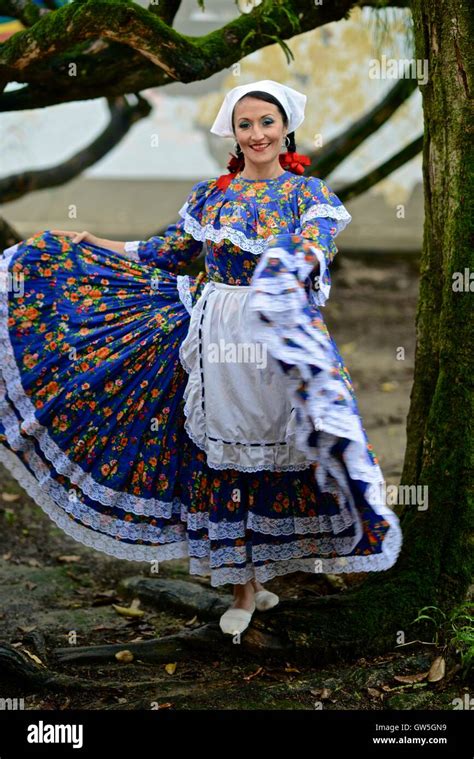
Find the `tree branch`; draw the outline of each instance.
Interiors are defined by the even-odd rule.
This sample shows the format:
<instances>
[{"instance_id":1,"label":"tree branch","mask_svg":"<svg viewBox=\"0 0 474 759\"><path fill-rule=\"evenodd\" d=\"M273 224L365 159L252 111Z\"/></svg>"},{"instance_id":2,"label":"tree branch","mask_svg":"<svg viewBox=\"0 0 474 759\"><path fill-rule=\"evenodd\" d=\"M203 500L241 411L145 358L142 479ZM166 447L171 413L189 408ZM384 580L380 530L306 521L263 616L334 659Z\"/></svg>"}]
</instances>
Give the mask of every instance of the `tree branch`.
<instances>
[{"instance_id":1,"label":"tree branch","mask_svg":"<svg viewBox=\"0 0 474 759\"><path fill-rule=\"evenodd\" d=\"M0 47L0 78L4 87L9 80L32 85L31 90L6 93L0 97L0 110L15 110L105 96L113 96L168 84L172 81L191 82L205 79L238 61L251 52L348 16L352 8L359 4L354 0L338 0L320 5L308 4L307 0L265 0L249 14L243 14L221 28L201 37L192 37L179 34L162 19L172 19L179 3L168 0L161 15L143 8L128 0L78 0L52 13L45 14L34 26L13 36ZM109 79L103 67L98 65L97 58L88 61L81 58L80 74L75 82L68 65L82 53L77 43L102 38L120 44L113 67L114 76ZM128 62L132 58L134 70L129 70ZM116 75L120 68L125 72L125 76Z\"/></svg>"},{"instance_id":2,"label":"tree branch","mask_svg":"<svg viewBox=\"0 0 474 759\"><path fill-rule=\"evenodd\" d=\"M76 0L75 2L44 16L31 28L12 36L0 49L0 72L8 71L12 74L17 74L17 81L24 81L22 73L35 66L38 61L42 61L69 49L77 42L99 37L113 40L128 46L150 60L174 79L178 79L176 68L179 56L183 56L183 74L190 59L192 45L184 35L180 35L154 14L126 0Z\"/></svg>"},{"instance_id":3,"label":"tree branch","mask_svg":"<svg viewBox=\"0 0 474 759\"><path fill-rule=\"evenodd\" d=\"M0 249L3 250L23 240L18 231L14 228L2 217L0 217Z\"/></svg>"},{"instance_id":4,"label":"tree branch","mask_svg":"<svg viewBox=\"0 0 474 759\"><path fill-rule=\"evenodd\" d=\"M393 114L410 96L417 87L417 81L413 78L400 78L396 83L378 104L349 126L347 130L329 142L319 151L311 155L312 161L308 171L322 178L327 176L361 144L391 118Z\"/></svg>"},{"instance_id":5,"label":"tree branch","mask_svg":"<svg viewBox=\"0 0 474 759\"><path fill-rule=\"evenodd\" d=\"M36 23L45 13L51 13L49 9L42 8L38 6L31 0L0 0L0 15L14 18L20 21L25 27L29 27Z\"/></svg>"},{"instance_id":6,"label":"tree branch","mask_svg":"<svg viewBox=\"0 0 474 759\"><path fill-rule=\"evenodd\" d=\"M94 164L118 144L134 123L148 115L152 109L149 103L137 94L138 101L136 105L131 106L124 97L108 101L111 117L109 123L101 134L89 145L61 164L48 168L11 175L0 180L0 202L9 202L35 190L64 184L83 172L85 168Z\"/></svg>"},{"instance_id":7,"label":"tree branch","mask_svg":"<svg viewBox=\"0 0 474 759\"><path fill-rule=\"evenodd\" d=\"M394 171L402 166L423 150L423 135L421 135L389 159L367 174L342 188L338 189L338 197L345 202L364 193Z\"/></svg>"}]
</instances>

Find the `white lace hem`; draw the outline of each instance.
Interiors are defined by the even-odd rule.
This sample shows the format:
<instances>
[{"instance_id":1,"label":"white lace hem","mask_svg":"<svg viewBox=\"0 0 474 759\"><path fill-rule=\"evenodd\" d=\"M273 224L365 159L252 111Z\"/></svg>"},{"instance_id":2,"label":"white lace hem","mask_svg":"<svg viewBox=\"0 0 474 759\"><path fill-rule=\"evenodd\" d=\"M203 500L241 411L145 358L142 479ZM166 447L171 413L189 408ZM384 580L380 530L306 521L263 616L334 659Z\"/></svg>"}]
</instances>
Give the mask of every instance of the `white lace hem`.
<instances>
[{"instance_id":1,"label":"white lace hem","mask_svg":"<svg viewBox=\"0 0 474 759\"><path fill-rule=\"evenodd\" d=\"M88 506L76 497L72 498L71 492L51 477L51 472L37 454L31 441L23 437L10 421L9 416L16 418L4 399L0 405L0 415L5 427L7 440L12 449L23 452L42 492L48 496L71 520L76 519L89 529L107 533L115 539L120 538L161 542L175 541L183 535L182 525L178 524L166 525L160 528L149 525L137 525L112 516L101 514ZM334 535L349 528L353 523L350 513L344 510L340 514L328 516L275 518L265 517L249 511L244 520L234 522L229 520L213 521L207 512L190 512L178 499L168 504L166 519L177 514L190 532L196 532L204 529L211 540L245 537L248 528L260 534L283 535L330 532ZM15 474L14 464L16 460L22 469L25 468L19 457L13 457L13 453L4 447L5 454L13 468L12 473Z\"/></svg>"},{"instance_id":2,"label":"white lace hem","mask_svg":"<svg viewBox=\"0 0 474 759\"><path fill-rule=\"evenodd\" d=\"M53 499L45 488L45 480L38 482L15 454L8 450L4 445L0 445L0 460L28 494L42 509L62 531L77 541L84 545L116 558L134 561L161 561L184 557L188 556L187 536L181 541L168 544L152 546L126 543L118 538L96 531L92 528L74 521Z\"/></svg>"},{"instance_id":3,"label":"white lace hem","mask_svg":"<svg viewBox=\"0 0 474 759\"><path fill-rule=\"evenodd\" d=\"M2 358L1 371L9 397L23 419L21 429L27 434L35 437L42 452L57 472L65 476L86 495L106 506L118 507L124 510L139 515L169 517L170 503L159 499L141 497L122 491L115 490L100 483L67 456L50 436L47 428L40 424L36 417L34 404L24 391L19 370L17 366L8 330L8 291L0 288L0 346ZM19 244L5 250L0 262L0 277L4 276L7 282L8 265ZM0 382L0 399L5 392L3 382ZM10 423L18 423L14 414L12 420L10 416Z\"/></svg>"},{"instance_id":4,"label":"white lace hem","mask_svg":"<svg viewBox=\"0 0 474 759\"><path fill-rule=\"evenodd\" d=\"M243 230L238 230L230 226L224 226L217 230L212 224L201 225L188 211L189 204L187 200L180 209L179 214L184 220L184 230L198 241L208 240L218 243L226 239L241 249L259 256L266 248L269 240L273 239L273 236L262 238L248 238ZM352 218L344 206L333 206L329 204L318 203L313 205L301 216L299 230L308 221L314 218L330 218L334 220L336 229L334 238L351 222Z\"/></svg>"},{"instance_id":5,"label":"white lace hem","mask_svg":"<svg viewBox=\"0 0 474 759\"><path fill-rule=\"evenodd\" d=\"M101 514L81 501L73 491L69 490L51 477L51 472L36 452L32 441L21 435L19 421L6 400L3 381L0 377L0 415L9 445L13 450L22 451L41 489L71 520L78 519L89 529L107 533L114 539L121 538L162 542L179 538L182 532L181 525L172 525L159 528L149 525L137 525L115 517ZM179 514L181 521L185 523L190 531L206 530L210 539L219 540L227 538L245 537L247 528L262 534L284 535L327 532L331 532L335 535L351 526L353 521L349 512L343 509L339 515L321 515L305 518L298 517L278 518L263 517L250 511L245 521L231 522L227 520L216 522L209 518L209 514L204 512L191 513L177 498L173 502L163 503L158 513L160 517L170 519L173 514ZM24 468L21 459L11 459L12 466L15 460ZM5 448L5 455L12 453Z\"/></svg>"},{"instance_id":6,"label":"white lace hem","mask_svg":"<svg viewBox=\"0 0 474 759\"><path fill-rule=\"evenodd\" d=\"M249 312L253 315L252 327L255 338L265 344L273 357L289 366L286 372L281 371L294 406L298 409L297 446L318 464L315 473L319 488L327 492L333 482L360 525L360 535L363 531L360 514L356 508L343 466L331 452L341 438L349 441L342 455L350 479L364 483L363 498L390 526L382 543L386 559L394 564L401 549L402 535L397 515L383 503L384 481L379 465L370 459L367 447L368 442L349 389L337 370L328 336L313 327L304 307L307 302L306 295L298 285L298 279L304 280L306 272L304 259L298 255L292 258L284 248L274 247L266 253L257 266L252 279L252 294L249 304ZM277 277L262 275L269 257L283 260L284 268ZM317 445L309 443L316 430L318 434Z\"/></svg>"},{"instance_id":7,"label":"white lace hem","mask_svg":"<svg viewBox=\"0 0 474 759\"><path fill-rule=\"evenodd\" d=\"M225 566L211 569L210 562L207 558L195 557L190 557L189 568L190 575L205 576L210 576L210 586L215 587L229 583L236 584L244 584L255 577L262 584L274 578L295 572L302 572L314 574L332 574L376 572L385 571L392 566L392 562L384 553L365 556L293 558L272 561L262 565L256 565L247 563L242 567L231 567Z\"/></svg>"},{"instance_id":8,"label":"white lace hem","mask_svg":"<svg viewBox=\"0 0 474 759\"><path fill-rule=\"evenodd\" d=\"M343 205L339 206L333 206L329 204L324 204L318 203L309 207L300 219L301 228L308 221L314 218L328 218L333 219L336 223L336 231L333 237L335 237L351 222L352 217Z\"/></svg>"},{"instance_id":9,"label":"white lace hem","mask_svg":"<svg viewBox=\"0 0 474 759\"><path fill-rule=\"evenodd\" d=\"M219 231L210 224L203 226L186 211L187 203L178 211L184 220L184 228L187 233L191 234L194 239L200 241L209 240L218 243L225 239L231 242L242 250L248 251L256 255L261 254L265 249L269 238L261 238L251 239L246 236L244 232L229 226L223 226Z\"/></svg>"},{"instance_id":10,"label":"white lace hem","mask_svg":"<svg viewBox=\"0 0 474 759\"><path fill-rule=\"evenodd\" d=\"M180 300L185 306L189 314L193 313L192 312L192 298L190 290L190 282L189 275L177 275L177 288Z\"/></svg>"},{"instance_id":11,"label":"white lace hem","mask_svg":"<svg viewBox=\"0 0 474 759\"><path fill-rule=\"evenodd\" d=\"M210 576L210 586L215 587L229 583L244 583L254 577L263 583L275 577L298 571L310 573L334 573L380 571L387 569L392 565L383 554L366 556L327 558L322 557L278 559L262 566L256 566L252 563L246 563L245 567L212 566L210 555L191 556L188 539L167 545L155 546L129 544L104 534L94 532L90 528L73 521L52 499L18 458L0 443L0 461L15 478L28 494L63 532L81 544L118 559L140 562L161 561L184 558L189 558L189 575Z\"/></svg>"},{"instance_id":12,"label":"white lace hem","mask_svg":"<svg viewBox=\"0 0 474 759\"><path fill-rule=\"evenodd\" d=\"M124 243L124 253L130 258L137 261L141 261L138 254L138 248L140 241L129 241Z\"/></svg>"}]
</instances>

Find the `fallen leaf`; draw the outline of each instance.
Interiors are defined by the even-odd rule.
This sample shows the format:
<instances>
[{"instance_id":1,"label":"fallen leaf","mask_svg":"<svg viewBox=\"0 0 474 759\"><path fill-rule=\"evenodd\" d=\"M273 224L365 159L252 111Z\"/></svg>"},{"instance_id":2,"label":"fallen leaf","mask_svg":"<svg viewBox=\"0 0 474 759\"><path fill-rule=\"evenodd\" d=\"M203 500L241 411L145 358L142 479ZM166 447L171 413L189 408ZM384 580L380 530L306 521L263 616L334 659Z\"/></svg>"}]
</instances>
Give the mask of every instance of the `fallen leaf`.
<instances>
[{"instance_id":1,"label":"fallen leaf","mask_svg":"<svg viewBox=\"0 0 474 759\"><path fill-rule=\"evenodd\" d=\"M12 556L12 554L13 553L9 552L2 555L2 559L6 561L10 560Z\"/></svg>"},{"instance_id":2,"label":"fallen leaf","mask_svg":"<svg viewBox=\"0 0 474 759\"><path fill-rule=\"evenodd\" d=\"M187 626L190 626L194 624L194 623L198 621L198 618L196 614L192 619L184 623L186 627Z\"/></svg>"},{"instance_id":3,"label":"fallen leaf","mask_svg":"<svg viewBox=\"0 0 474 759\"><path fill-rule=\"evenodd\" d=\"M37 625L27 626L18 625L18 629L25 633L28 633L36 629L37 629Z\"/></svg>"},{"instance_id":4,"label":"fallen leaf","mask_svg":"<svg viewBox=\"0 0 474 759\"><path fill-rule=\"evenodd\" d=\"M112 604L113 608L117 611L117 613L123 616L130 617L142 617L145 612L139 609L130 607L125 607L114 604Z\"/></svg>"},{"instance_id":5,"label":"fallen leaf","mask_svg":"<svg viewBox=\"0 0 474 759\"><path fill-rule=\"evenodd\" d=\"M78 555L61 555L56 557L58 562L65 563L72 563L77 562L81 560L81 557Z\"/></svg>"},{"instance_id":6,"label":"fallen leaf","mask_svg":"<svg viewBox=\"0 0 474 759\"><path fill-rule=\"evenodd\" d=\"M175 662L171 663L167 663L164 668L167 673L171 675L175 673L177 667L177 663Z\"/></svg>"},{"instance_id":7,"label":"fallen leaf","mask_svg":"<svg viewBox=\"0 0 474 759\"><path fill-rule=\"evenodd\" d=\"M445 659L440 656L436 657L431 666L428 675L428 682L436 682L444 678L445 674Z\"/></svg>"},{"instance_id":8,"label":"fallen leaf","mask_svg":"<svg viewBox=\"0 0 474 759\"><path fill-rule=\"evenodd\" d=\"M392 392L397 389L399 383L395 382L383 382L385 383L381 383L380 388L383 392Z\"/></svg>"},{"instance_id":9,"label":"fallen leaf","mask_svg":"<svg viewBox=\"0 0 474 759\"><path fill-rule=\"evenodd\" d=\"M26 563L30 566L33 567L42 567L42 565L38 560L34 558L29 558Z\"/></svg>"},{"instance_id":10,"label":"fallen leaf","mask_svg":"<svg viewBox=\"0 0 474 759\"><path fill-rule=\"evenodd\" d=\"M406 683L415 683L423 681L427 677L429 673L425 672L426 673L418 673L420 674L394 676L394 679L399 682Z\"/></svg>"},{"instance_id":11,"label":"fallen leaf","mask_svg":"<svg viewBox=\"0 0 474 759\"><path fill-rule=\"evenodd\" d=\"M45 666L44 664L39 657L32 653L26 649L22 649L24 653L28 655L34 662L43 667Z\"/></svg>"},{"instance_id":12,"label":"fallen leaf","mask_svg":"<svg viewBox=\"0 0 474 759\"><path fill-rule=\"evenodd\" d=\"M98 591L94 593L94 597L103 598L114 598L116 595L116 591L113 589L109 590L103 591Z\"/></svg>"},{"instance_id":13,"label":"fallen leaf","mask_svg":"<svg viewBox=\"0 0 474 759\"><path fill-rule=\"evenodd\" d=\"M260 666L255 672L250 674L243 677L244 680L249 681L260 674L264 671L264 668Z\"/></svg>"},{"instance_id":14,"label":"fallen leaf","mask_svg":"<svg viewBox=\"0 0 474 759\"><path fill-rule=\"evenodd\" d=\"M346 584L344 579L339 575L330 574L326 574L326 579L332 587L336 588L341 590L346 588Z\"/></svg>"},{"instance_id":15,"label":"fallen leaf","mask_svg":"<svg viewBox=\"0 0 474 759\"><path fill-rule=\"evenodd\" d=\"M373 697L376 698L381 698L383 694L378 689L370 687L368 687L367 690L368 694Z\"/></svg>"},{"instance_id":16,"label":"fallen leaf","mask_svg":"<svg viewBox=\"0 0 474 759\"><path fill-rule=\"evenodd\" d=\"M115 654L115 658L120 662L125 663L129 663L134 660L134 656L132 652L128 650L123 650L121 651L120 651Z\"/></svg>"},{"instance_id":17,"label":"fallen leaf","mask_svg":"<svg viewBox=\"0 0 474 759\"><path fill-rule=\"evenodd\" d=\"M18 494L10 493L6 492L2 492L1 496L3 501L8 502L13 502L17 501L20 497L20 495Z\"/></svg>"}]
</instances>

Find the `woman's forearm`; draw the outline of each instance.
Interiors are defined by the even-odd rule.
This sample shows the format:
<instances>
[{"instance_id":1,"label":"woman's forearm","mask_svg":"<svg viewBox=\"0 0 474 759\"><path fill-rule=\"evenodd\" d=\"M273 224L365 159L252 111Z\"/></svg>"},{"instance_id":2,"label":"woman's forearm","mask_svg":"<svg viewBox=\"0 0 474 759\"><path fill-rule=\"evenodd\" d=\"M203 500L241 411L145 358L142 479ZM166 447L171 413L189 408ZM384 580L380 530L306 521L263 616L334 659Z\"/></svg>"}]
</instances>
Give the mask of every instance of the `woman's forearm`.
<instances>
[{"instance_id":1,"label":"woman's forearm","mask_svg":"<svg viewBox=\"0 0 474 759\"><path fill-rule=\"evenodd\" d=\"M99 247L103 247L114 251L120 253L125 253L125 242L119 241L110 240L103 238L95 237L96 243Z\"/></svg>"}]
</instances>

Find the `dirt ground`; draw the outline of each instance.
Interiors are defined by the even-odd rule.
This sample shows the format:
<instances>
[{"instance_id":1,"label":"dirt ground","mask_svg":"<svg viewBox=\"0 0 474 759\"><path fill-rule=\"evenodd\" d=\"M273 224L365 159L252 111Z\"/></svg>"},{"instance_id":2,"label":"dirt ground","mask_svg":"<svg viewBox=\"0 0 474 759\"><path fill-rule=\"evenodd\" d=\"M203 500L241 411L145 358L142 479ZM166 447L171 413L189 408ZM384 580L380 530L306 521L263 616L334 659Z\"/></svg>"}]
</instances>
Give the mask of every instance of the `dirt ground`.
<instances>
[{"instance_id":1,"label":"dirt ground","mask_svg":"<svg viewBox=\"0 0 474 759\"><path fill-rule=\"evenodd\" d=\"M145 661L68 664L56 662L53 651L70 645L123 644L172 634L201 626L205 620L141 601L142 617L122 617L111 604L129 605L123 582L137 576L149 577L149 564L115 560L78 544L59 530L0 464L0 640L40 660L56 673L77 679L77 687L7 685L0 672L0 696L23 696L27 709L94 709L117 710L154 709L344 709L357 710L452 709L452 699L462 697L468 688L454 673L438 682L402 684L395 676L426 672L439 650L428 642L394 650L379 658L358 659L349 665L306 667L261 656L241 658L229 649L229 656L196 656L158 664ZM342 257L333 271L332 297L322 313L352 376L364 424L388 484L399 482L405 447L405 428L414 364L416 306L418 282L416 257ZM335 580L296 572L269 582L267 587L287 599L335 592ZM186 559L160 563L159 580L190 580L209 588L206 578L189 577ZM230 587L216 589L230 604ZM348 575L340 583L341 591L356 579ZM396 358L401 347L405 352L404 361Z\"/></svg>"}]
</instances>

